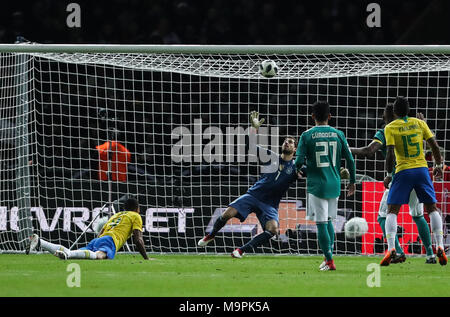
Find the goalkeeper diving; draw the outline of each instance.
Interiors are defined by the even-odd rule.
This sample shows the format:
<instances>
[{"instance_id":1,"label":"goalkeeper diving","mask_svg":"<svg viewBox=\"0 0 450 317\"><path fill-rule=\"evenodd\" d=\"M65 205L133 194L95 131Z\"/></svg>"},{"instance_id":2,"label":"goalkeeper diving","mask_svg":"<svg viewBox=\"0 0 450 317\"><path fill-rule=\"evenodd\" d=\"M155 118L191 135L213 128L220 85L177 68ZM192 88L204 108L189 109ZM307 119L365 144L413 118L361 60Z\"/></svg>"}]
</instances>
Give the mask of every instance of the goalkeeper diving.
<instances>
[{"instance_id":1,"label":"goalkeeper diving","mask_svg":"<svg viewBox=\"0 0 450 317\"><path fill-rule=\"evenodd\" d=\"M40 238L37 234L33 234L30 238L30 242L26 253L28 254L32 251L39 249L46 251L64 260L71 259L90 259L95 260L114 259L116 254L126 242L131 235L139 252L145 260L149 259L146 253L142 235L142 218L140 214L139 202L134 198L128 198L122 207L125 211L117 213L108 219L99 232L98 237L90 241L88 245L78 250L71 250L61 245L51 243Z\"/></svg>"},{"instance_id":2,"label":"goalkeeper diving","mask_svg":"<svg viewBox=\"0 0 450 317\"><path fill-rule=\"evenodd\" d=\"M198 246L205 246L214 240L219 230L225 226L229 219L234 217L238 218L241 222L245 221L250 213L255 213L264 231L256 236L243 246L236 249L232 252L231 256L235 258L242 258L244 254L267 242L273 237L278 234L279 228L279 219L278 210L280 201L292 183L297 179L297 175L293 159L296 149L296 140L290 136L286 136L282 144L281 149L282 154L280 155L256 145L255 142L249 141L249 149L255 150L259 148L261 153L265 152L270 157L269 162L264 162L262 169L262 173L259 179L246 193L230 203L222 215L217 218L211 231L198 242ZM259 128L264 123L264 118L260 120L258 112L252 111L250 115L250 121L251 125L249 138L256 135Z\"/></svg>"}]
</instances>

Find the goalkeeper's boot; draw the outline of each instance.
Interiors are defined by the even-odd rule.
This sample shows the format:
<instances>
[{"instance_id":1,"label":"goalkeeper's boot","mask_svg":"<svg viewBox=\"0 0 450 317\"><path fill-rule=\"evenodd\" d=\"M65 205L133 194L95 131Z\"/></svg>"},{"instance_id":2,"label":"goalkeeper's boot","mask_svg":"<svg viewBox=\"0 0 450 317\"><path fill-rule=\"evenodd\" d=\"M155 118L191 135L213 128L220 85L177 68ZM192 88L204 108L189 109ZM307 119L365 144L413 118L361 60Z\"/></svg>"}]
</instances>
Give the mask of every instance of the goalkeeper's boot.
<instances>
[{"instance_id":1,"label":"goalkeeper's boot","mask_svg":"<svg viewBox=\"0 0 450 317\"><path fill-rule=\"evenodd\" d=\"M405 262L406 261L406 257L404 253L400 254L395 255L395 256L391 261L392 264L401 263Z\"/></svg>"},{"instance_id":2,"label":"goalkeeper's boot","mask_svg":"<svg viewBox=\"0 0 450 317\"><path fill-rule=\"evenodd\" d=\"M33 234L30 238L30 240L26 250L26 254L28 255L32 250L33 252L36 248L40 247L40 240L38 235L37 234Z\"/></svg>"},{"instance_id":3,"label":"goalkeeper's boot","mask_svg":"<svg viewBox=\"0 0 450 317\"><path fill-rule=\"evenodd\" d=\"M438 247L437 249L437 253L436 254L439 260L440 265L446 265L448 261L444 249L442 247Z\"/></svg>"},{"instance_id":4,"label":"goalkeeper's boot","mask_svg":"<svg viewBox=\"0 0 450 317\"><path fill-rule=\"evenodd\" d=\"M428 264L435 264L437 263L435 255L431 255L433 256L427 256L426 261L425 263Z\"/></svg>"},{"instance_id":5,"label":"goalkeeper's boot","mask_svg":"<svg viewBox=\"0 0 450 317\"><path fill-rule=\"evenodd\" d=\"M208 233L205 237L198 241L198 246L202 246L202 247L207 245L209 243L214 240L215 237L209 234Z\"/></svg>"},{"instance_id":6,"label":"goalkeeper's boot","mask_svg":"<svg viewBox=\"0 0 450 317\"><path fill-rule=\"evenodd\" d=\"M395 259L396 253L395 247L389 251L386 252L386 254L382 260L380 264L380 266L388 266L391 262L394 257Z\"/></svg>"},{"instance_id":7,"label":"goalkeeper's boot","mask_svg":"<svg viewBox=\"0 0 450 317\"><path fill-rule=\"evenodd\" d=\"M54 255L57 257L58 257L62 260L67 260L68 258L68 254L63 250L57 250Z\"/></svg>"},{"instance_id":8,"label":"goalkeeper's boot","mask_svg":"<svg viewBox=\"0 0 450 317\"><path fill-rule=\"evenodd\" d=\"M334 263L334 260L333 259L329 261L326 261L326 265L321 268L320 267L320 271L336 270L336 267Z\"/></svg>"},{"instance_id":9,"label":"goalkeeper's boot","mask_svg":"<svg viewBox=\"0 0 450 317\"><path fill-rule=\"evenodd\" d=\"M231 255L234 258L242 258L244 254L244 252L240 249L238 248L232 252Z\"/></svg>"}]
</instances>

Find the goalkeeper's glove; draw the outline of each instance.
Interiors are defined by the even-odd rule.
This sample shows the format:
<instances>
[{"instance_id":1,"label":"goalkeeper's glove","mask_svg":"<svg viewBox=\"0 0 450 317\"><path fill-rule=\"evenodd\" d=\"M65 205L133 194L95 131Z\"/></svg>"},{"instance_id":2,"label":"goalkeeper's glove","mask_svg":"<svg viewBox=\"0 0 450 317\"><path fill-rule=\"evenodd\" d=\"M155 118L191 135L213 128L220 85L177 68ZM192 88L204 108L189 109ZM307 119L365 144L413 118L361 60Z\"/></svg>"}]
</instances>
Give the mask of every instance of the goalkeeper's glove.
<instances>
[{"instance_id":1,"label":"goalkeeper's glove","mask_svg":"<svg viewBox=\"0 0 450 317\"><path fill-rule=\"evenodd\" d=\"M340 175L341 179L348 179L350 178L350 174L348 170L349 169L344 168L346 167L341 167L340 170Z\"/></svg>"},{"instance_id":2,"label":"goalkeeper's glove","mask_svg":"<svg viewBox=\"0 0 450 317\"><path fill-rule=\"evenodd\" d=\"M307 169L306 165L301 165L303 166L299 169L297 169L297 171L298 179L302 179L307 177Z\"/></svg>"},{"instance_id":3,"label":"goalkeeper's glove","mask_svg":"<svg viewBox=\"0 0 450 317\"><path fill-rule=\"evenodd\" d=\"M252 111L250 115L250 121L253 128L257 129L264 123L265 119L263 117L260 121L259 118L259 113L256 111Z\"/></svg>"}]
</instances>

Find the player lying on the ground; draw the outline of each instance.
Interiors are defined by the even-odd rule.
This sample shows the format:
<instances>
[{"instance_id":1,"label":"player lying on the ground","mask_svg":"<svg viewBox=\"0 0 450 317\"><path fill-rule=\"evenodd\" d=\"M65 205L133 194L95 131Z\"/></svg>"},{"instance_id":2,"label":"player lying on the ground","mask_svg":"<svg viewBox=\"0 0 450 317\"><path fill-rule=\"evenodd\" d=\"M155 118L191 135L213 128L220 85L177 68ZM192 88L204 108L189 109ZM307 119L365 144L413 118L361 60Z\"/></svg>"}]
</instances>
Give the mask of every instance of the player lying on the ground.
<instances>
[{"instance_id":1,"label":"player lying on the ground","mask_svg":"<svg viewBox=\"0 0 450 317\"><path fill-rule=\"evenodd\" d=\"M69 259L92 259L97 260L110 259L114 259L116 253L126 242L128 238L132 235L135 244L138 250L144 259L148 260L142 236L142 219L139 213L140 209L138 201L134 198L128 198L125 202L123 206L124 211L116 214L111 217L103 227L97 238L91 240L87 246L77 250L70 250L60 245L51 243L39 238L38 234L33 234L30 238L30 242L27 254L31 251L39 248L52 254L64 260Z\"/></svg>"},{"instance_id":2,"label":"player lying on the ground","mask_svg":"<svg viewBox=\"0 0 450 317\"><path fill-rule=\"evenodd\" d=\"M278 155L271 151L265 150L271 158L269 162L262 168L267 168L261 175L259 179L245 194L233 201L223 213L214 223L212 231L198 241L198 246L205 246L211 242L222 227L224 227L228 220L234 217L238 218L243 223L250 213L255 213L264 231L260 234L256 236L243 246L234 250L231 255L236 258L241 258L247 252L251 251L266 242L278 233L279 227L279 217L278 213L279 203L291 184L297 179L296 171L293 159L296 149L296 140L289 136L284 139L281 149L282 154ZM252 111L250 117L251 126L250 133L257 133L258 129L264 121L264 119L259 120L259 113ZM250 146L255 146L250 140Z\"/></svg>"},{"instance_id":3,"label":"player lying on the ground","mask_svg":"<svg viewBox=\"0 0 450 317\"><path fill-rule=\"evenodd\" d=\"M432 264L437 262L433 251L430 232L427 221L425 220L423 212L423 205L418 200L415 190L412 190L408 200L409 212L417 226L420 238L425 247L427 257L425 262ZM373 155L380 150L384 158L386 157L386 140L383 127L376 132L372 142L367 146L360 148L351 148L352 154L358 157L368 157ZM389 188L384 191L380 204L378 216L377 220L382 230L384 238L386 236L385 224L387 213L387 198L390 192ZM396 254L392 259L390 263L400 263L405 261L406 257L397 235L395 235L395 244ZM383 113L383 119L386 125L387 125L394 120L393 104L388 104ZM422 115L418 113L418 118L423 119ZM395 167L392 174L395 175Z\"/></svg>"},{"instance_id":4,"label":"player lying on the ground","mask_svg":"<svg viewBox=\"0 0 450 317\"><path fill-rule=\"evenodd\" d=\"M314 104L312 108L312 117L315 123L314 127L302 133L297 150L295 164L297 170L302 174L301 167L306 163L307 185L307 219L315 221L317 228L317 234L319 245L324 255L325 260L319 267L320 271L333 270L337 270L333 258L334 234L335 236L333 222L337 215L337 207L341 189L341 157L345 158L350 174L350 183L348 187L348 196L353 195L355 190L356 172L355 164L346 139L342 131L329 126L328 123L331 117L329 103L320 101Z\"/></svg>"},{"instance_id":5,"label":"player lying on the ground","mask_svg":"<svg viewBox=\"0 0 450 317\"><path fill-rule=\"evenodd\" d=\"M433 174L438 178L442 178L442 169L441 154L436 140L427 123L420 119L408 117L409 109L409 103L405 97L397 97L393 107L395 120L388 124L385 128L385 135L387 148L386 159L386 167L387 175L384 180L384 186L390 189L387 200L388 212L386 219L386 236L389 249L379 265L388 266L396 255L395 242L395 237L397 233L397 215L402 205L408 203L411 191L415 190L420 203L424 203L424 209L429 215L432 234L436 242L437 256L441 265L447 265L447 257L444 250L443 241L443 230L442 219L436 205L437 200L423 151L423 140L426 140L432 151L436 164ZM395 166L395 177L391 177Z\"/></svg>"}]
</instances>

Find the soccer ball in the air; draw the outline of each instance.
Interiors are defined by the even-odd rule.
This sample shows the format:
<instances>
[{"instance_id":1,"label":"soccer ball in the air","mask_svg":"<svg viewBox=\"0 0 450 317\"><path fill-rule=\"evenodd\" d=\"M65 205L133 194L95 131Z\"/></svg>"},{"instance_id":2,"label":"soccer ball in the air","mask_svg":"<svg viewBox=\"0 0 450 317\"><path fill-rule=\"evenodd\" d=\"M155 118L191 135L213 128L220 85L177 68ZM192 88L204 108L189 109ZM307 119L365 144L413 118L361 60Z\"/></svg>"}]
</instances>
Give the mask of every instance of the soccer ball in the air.
<instances>
[{"instance_id":1,"label":"soccer ball in the air","mask_svg":"<svg viewBox=\"0 0 450 317\"><path fill-rule=\"evenodd\" d=\"M348 238L353 239L357 237L361 237L363 235L368 232L368 226L367 222L364 218L358 217L354 217L347 221L344 227L345 234L346 238Z\"/></svg>"},{"instance_id":2,"label":"soccer ball in the air","mask_svg":"<svg viewBox=\"0 0 450 317\"><path fill-rule=\"evenodd\" d=\"M276 74L277 76L278 68L278 67L276 63L272 60L265 60L261 62L259 66L259 71L262 76L269 78L274 77Z\"/></svg>"}]
</instances>

